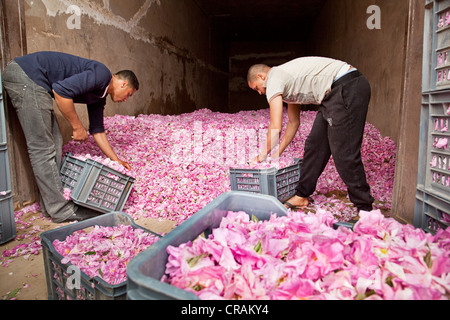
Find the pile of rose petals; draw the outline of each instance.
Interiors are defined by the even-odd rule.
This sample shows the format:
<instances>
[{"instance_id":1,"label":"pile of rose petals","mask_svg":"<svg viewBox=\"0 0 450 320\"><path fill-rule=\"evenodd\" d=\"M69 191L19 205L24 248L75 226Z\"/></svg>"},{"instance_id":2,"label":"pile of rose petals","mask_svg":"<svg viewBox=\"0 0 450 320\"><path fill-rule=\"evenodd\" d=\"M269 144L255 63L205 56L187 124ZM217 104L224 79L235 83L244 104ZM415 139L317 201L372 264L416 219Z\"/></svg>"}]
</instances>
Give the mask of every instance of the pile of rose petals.
<instances>
[{"instance_id":1,"label":"pile of rose petals","mask_svg":"<svg viewBox=\"0 0 450 320\"><path fill-rule=\"evenodd\" d=\"M450 292L450 231L441 230L434 236L408 225L402 225L393 219L384 217L379 210L360 213L361 218L352 230L343 227L333 230L335 219L328 211L320 210L315 214L301 214L289 211L286 217L273 216L267 221L255 221L243 212L230 212L207 239L203 238L176 247L168 246L169 256L165 275L162 280L196 294L202 299L272 299L276 300L295 299L448 299Z\"/></svg>"},{"instance_id":2,"label":"pile of rose petals","mask_svg":"<svg viewBox=\"0 0 450 320\"><path fill-rule=\"evenodd\" d=\"M127 280L126 268L128 263L131 259L157 241L159 237L146 232L142 229L138 228L134 229L129 225L120 225L112 227L96 226L88 232L81 230L75 232L62 241L56 240L52 243L55 249L63 258L60 263L65 264L69 262L76 266L90 277L99 276L108 283L113 285L122 283Z\"/></svg>"},{"instance_id":3,"label":"pile of rose petals","mask_svg":"<svg viewBox=\"0 0 450 320\"><path fill-rule=\"evenodd\" d=\"M134 117L118 115L104 119L110 142L119 157L129 162L132 167L131 171L124 170L121 166L105 158L91 137L87 143L70 142L64 146L64 152L70 152L78 157L88 157L108 165L136 179L130 196L124 208L125 212L135 219L142 217L169 219L179 224L223 193L231 190L229 171L230 167L249 168L285 167L293 163L294 159L303 157L304 145L317 113L313 111L301 111L301 125L296 136L280 158L269 158L267 162L259 164L247 163L255 158L266 142L267 130L270 120L269 109L254 111L244 111L233 114L214 112L205 108L194 112L173 116L166 116L153 114ZM396 145L391 139L381 136L380 132L371 124L367 123L362 148L362 156L372 194L377 201L375 209L390 209L395 168ZM322 195L337 190L346 191L346 187L339 176L332 158L317 183L317 191L312 197L317 208L325 206L342 220L347 220L356 214L356 210L341 199L331 199ZM282 120L285 129L288 121L286 111Z\"/></svg>"}]
</instances>

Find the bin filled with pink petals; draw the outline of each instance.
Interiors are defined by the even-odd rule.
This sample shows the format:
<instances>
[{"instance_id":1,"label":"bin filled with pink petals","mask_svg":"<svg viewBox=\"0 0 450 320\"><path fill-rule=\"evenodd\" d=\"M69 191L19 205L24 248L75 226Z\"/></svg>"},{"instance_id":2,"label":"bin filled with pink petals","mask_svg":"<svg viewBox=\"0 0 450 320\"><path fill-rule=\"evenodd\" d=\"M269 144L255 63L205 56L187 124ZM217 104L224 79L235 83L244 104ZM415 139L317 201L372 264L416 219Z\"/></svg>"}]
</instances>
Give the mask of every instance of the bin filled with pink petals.
<instances>
[{"instance_id":1,"label":"bin filled with pink petals","mask_svg":"<svg viewBox=\"0 0 450 320\"><path fill-rule=\"evenodd\" d=\"M125 214L120 212L112 212L91 219L44 232L41 236L49 300L122 300L126 298L126 290L127 280L126 269L130 260L141 252L145 250L159 240L160 236L135 224L133 220Z\"/></svg>"},{"instance_id":2,"label":"bin filled with pink petals","mask_svg":"<svg viewBox=\"0 0 450 320\"><path fill-rule=\"evenodd\" d=\"M162 298L166 299L287 300L336 300L435 300L448 299L450 291L450 231L440 229L434 236L410 225L403 225L391 218L386 218L378 209L371 212L360 212L360 219L352 228L336 227L337 220L329 211L323 210L308 214L274 209L268 197L239 193L223 194L172 232L149 250L141 254L131 262L128 268L129 279L128 296L132 299ZM200 236L202 230L207 231Z\"/></svg>"}]
</instances>

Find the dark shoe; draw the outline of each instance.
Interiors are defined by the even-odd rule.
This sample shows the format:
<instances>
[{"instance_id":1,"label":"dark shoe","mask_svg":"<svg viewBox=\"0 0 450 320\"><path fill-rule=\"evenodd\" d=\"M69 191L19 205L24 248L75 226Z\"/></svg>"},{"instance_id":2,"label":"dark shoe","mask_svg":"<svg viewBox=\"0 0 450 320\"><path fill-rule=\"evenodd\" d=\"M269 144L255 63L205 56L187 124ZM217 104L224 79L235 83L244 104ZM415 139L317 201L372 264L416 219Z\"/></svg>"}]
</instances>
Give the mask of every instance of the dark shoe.
<instances>
[{"instance_id":1,"label":"dark shoe","mask_svg":"<svg viewBox=\"0 0 450 320\"><path fill-rule=\"evenodd\" d=\"M359 207L357 207L358 214L361 211L365 211L369 212L373 211L373 206L369 205L371 206Z\"/></svg>"},{"instance_id":2,"label":"dark shoe","mask_svg":"<svg viewBox=\"0 0 450 320\"><path fill-rule=\"evenodd\" d=\"M342 221L340 221L334 224L333 225L334 230L335 230L342 226L347 228L353 230L354 227L356 222L352 222L350 221L346 222Z\"/></svg>"},{"instance_id":3,"label":"dark shoe","mask_svg":"<svg viewBox=\"0 0 450 320\"><path fill-rule=\"evenodd\" d=\"M65 220L64 221L64 222L83 221L97 216L101 214L101 213L87 208L79 207L75 213Z\"/></svg>"}]
</instances>

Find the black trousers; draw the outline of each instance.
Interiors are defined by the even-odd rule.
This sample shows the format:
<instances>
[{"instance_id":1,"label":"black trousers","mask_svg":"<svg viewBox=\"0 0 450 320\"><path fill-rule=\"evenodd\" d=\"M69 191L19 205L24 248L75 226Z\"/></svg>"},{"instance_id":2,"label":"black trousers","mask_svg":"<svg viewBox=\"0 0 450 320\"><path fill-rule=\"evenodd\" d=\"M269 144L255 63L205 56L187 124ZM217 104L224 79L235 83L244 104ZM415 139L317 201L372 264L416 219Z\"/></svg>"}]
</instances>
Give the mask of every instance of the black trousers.
<instances>
[{"instance_id":1,"label":"black trousers","mask_svg":"<svg viewBox=\"0 0 450 320\"><path fill-rule=\"evenodd\" d=\"M367 182L364 166L361 157L361 147L371 93L370 85L365 77L358 71L354 71L339 79L333 84L331 92L326 96L320 107L311 131L306 141L303 162L301 168L301 175L299 183L296 189L296 196L307 197L314 193L318 180L329 160L332 155L337 171L347 187L350 199L358 210L371 211L374 200L370 193L370 187Z\"/></svg>"}]
</instances>

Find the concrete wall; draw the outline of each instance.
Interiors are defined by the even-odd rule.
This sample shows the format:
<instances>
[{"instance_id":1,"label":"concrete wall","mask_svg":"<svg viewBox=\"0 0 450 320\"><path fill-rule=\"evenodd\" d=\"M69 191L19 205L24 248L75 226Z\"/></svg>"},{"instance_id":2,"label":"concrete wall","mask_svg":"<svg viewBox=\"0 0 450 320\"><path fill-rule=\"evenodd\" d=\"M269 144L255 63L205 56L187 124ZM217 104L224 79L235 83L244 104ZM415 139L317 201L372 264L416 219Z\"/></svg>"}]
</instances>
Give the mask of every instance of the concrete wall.
<instances>
[{"instance_id":1,"label":"concrete wall","mask_svg":"<svg viewBox=\"0 0 450 320\"><path fill-rule=\"evenodd\" d=\"M258 41L254 42L231 42L230 49L229 63L230 67L229 88L229 97L228 99L230 112L237 112L243 110L254 110L268 107L266 96L260 96L248 87L247 78L247 71L251 65L262 63L272 66L279 65L285 62L301 56L305 55L304 42L300 41L284 42L263 42Z\"/></svg>"},{"instance_id":2,"label":"concrete wall","mask_svg":"<svg viewBox=\"0 0 450 320\"><path fill-rule=\"evenodd\" d=\"M226 108L227 90L227 73L211 63L211 48L209 20L192 0L94 0L25 0L28 53L45 50L61 51L101 61L113 72L125 69L133 70L137 75L141 85L139 92L125 103L115 104L109 101L105 110L105 115L123 114L132 115L153 113L164 114L177 114L207 107L220 109ZM66 140L70 135L70 128L65 120L60 117L60 122ZM87 124L87 114L85 106L77 106L77 109Z\"/></svg>"},{"instance_id":3,"label":"concrete wall","mask_svg":"<svg viewBox=\"0 0 450 320\"><path fill-rule=\"evenodd\" d=\"M314 50L312 54L326 55L347 61L355 66L365 74L372 86L372 97L367 120L378 128L384 136L390 136L397 144L396 171L393 194L392 215L398 220L412 224L414 220L415 192L417 180L419 128L421 97L423 25L425 0L343 0L337 1L329 0L324 7L318 19L310 41ZM368 29L367 20L371 18L373 12L367 14L367 8L372 5L380 7L381 29Z\"/></svg>"},{"instance_id":4,"label":"concrete wall","mask_svg":"<svg viewBox=\"0 0 450 320\"><path fill-rule=\"evenodd\" d=\"M375 125L383 135L391 137L394 141L398 142L398 125L400 117L400 110L405 62L405 45L407 31L408 9L408 0L342 0L338 1L328 0L316 22L315 27L310 39L310 54L328 56L346 61L361 70L366 76L371 84L372 90L372 97L368 115L368 121ZM380 9L381 29L368 29L367 22L373 14L368 14L367 9L372 5L377 5Z\"/></svg>"}]
</instances>

